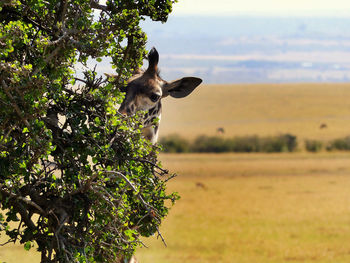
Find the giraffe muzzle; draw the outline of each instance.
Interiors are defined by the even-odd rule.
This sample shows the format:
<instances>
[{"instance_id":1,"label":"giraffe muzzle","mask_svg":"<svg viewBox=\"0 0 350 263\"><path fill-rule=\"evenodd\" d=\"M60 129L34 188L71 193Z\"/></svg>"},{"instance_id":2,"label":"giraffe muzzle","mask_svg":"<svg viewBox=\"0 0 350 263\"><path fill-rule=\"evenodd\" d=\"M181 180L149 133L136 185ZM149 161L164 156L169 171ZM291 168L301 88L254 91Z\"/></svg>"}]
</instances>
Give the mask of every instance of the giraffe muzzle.
<instances>
[{"instance_id":1,"label":"giraffe muzzle","mask_svg":"<svg viewBox=\"0 0 350 263\"><path fill-rule=\"evenodd\" d=\"M130 116L135 114L134 110L134 106L133 105L129 106L131 107L125 106L122 105L119 109L118 112L123 115L126 116Z\"/></svg>"}]
</instances>

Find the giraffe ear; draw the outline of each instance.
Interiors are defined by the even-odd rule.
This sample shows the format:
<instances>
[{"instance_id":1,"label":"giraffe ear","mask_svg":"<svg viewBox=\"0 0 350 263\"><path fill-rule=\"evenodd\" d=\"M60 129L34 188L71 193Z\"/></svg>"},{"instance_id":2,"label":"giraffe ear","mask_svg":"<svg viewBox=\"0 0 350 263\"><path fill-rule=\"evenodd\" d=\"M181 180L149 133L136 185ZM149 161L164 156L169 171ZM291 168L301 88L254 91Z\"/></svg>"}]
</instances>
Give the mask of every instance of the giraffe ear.
<instances>
[{"instance_id":1,"label":"giraffe ear","mask_svg":"<svg viewBox=\"0 0 350 263\"><path fill-rule=\"evenodd\" d=\"M194 77L184 77L184 78L167 83L163 86L163 97L165 97L169 95L172 97L177 98L182 98L188 96L202 81L202 79Z\"/></svg>"}]
</instances>

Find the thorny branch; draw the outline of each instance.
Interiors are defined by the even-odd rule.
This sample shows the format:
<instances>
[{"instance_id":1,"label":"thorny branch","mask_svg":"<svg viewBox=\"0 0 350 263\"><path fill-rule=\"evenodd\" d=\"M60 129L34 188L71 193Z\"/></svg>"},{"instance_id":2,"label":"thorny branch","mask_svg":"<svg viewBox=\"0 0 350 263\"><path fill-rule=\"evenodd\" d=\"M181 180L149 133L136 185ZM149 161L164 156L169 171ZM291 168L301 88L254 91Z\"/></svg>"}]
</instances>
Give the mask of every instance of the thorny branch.
<instances>
[{"instance_id":1,"label":"thorny branch","mask_svg":"<svg viewBox=\"0 0 350 263\"><path fill-rule=\"evenodd\" d=\"M45 215L46 213L40 206L31 200L28 199L19 195L17 195L13 193L11 193L5 190L1 184L0 185L0 190L1 194L2 194L9 197L10 198L14 198L18 200L22 201L26 204L31 206L36 209L37 209L40 214Z\"/></svg>"}]
</instances>

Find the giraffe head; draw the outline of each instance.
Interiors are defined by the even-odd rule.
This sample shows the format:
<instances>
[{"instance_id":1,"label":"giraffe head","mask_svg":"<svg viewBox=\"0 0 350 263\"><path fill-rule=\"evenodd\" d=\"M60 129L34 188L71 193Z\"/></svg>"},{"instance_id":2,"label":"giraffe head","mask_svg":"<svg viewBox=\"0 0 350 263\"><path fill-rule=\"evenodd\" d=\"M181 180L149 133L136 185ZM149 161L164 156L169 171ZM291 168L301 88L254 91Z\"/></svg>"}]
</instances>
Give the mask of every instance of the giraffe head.
<instances>
[{"instance_id":1,"label":"giraffe head","mask_svg":"<svg viewBox=\"0 0 350 263\"><path fill-rule=\"evenodd\" d=\"M125 115L132 115L139 111L146 111L143 122L143 135L153 143L156 142L158 134L158 125L153 123L155 119L160 119L161 111L161 99L170 96L174 98L182 98L188 96L202 81L201 79L193 77L185 77L174 81L168 82L162 79L159 75L158 65L159 55L156 49L154 47L149 53L148 59L149 63L147 70L143 71L138 71L135 75L130 78L126 87L122 91L126 92L125 98L120 107L119 112Z\"/></svg>"}]
</instances>

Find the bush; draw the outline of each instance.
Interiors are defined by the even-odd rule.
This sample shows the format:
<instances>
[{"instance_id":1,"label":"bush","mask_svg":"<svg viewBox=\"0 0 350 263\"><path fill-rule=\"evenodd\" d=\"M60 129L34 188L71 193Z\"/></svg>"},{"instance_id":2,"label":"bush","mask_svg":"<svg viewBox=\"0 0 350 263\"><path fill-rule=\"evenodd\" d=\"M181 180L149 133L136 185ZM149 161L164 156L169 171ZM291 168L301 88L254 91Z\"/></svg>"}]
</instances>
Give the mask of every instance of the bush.
<instances>
[{"instance_id":1,"label":"bush","mask_svg":"<svg viewBox=\"0 0 350 263\"><path fill-rule=\"evenodd\" d=\"M208 136L204 135L198 136L192 143L178 135L174 134L169 136L163 137L160 141L164 148L164 152L182 153L187 152L212 153L235 152L239 153L260 152L267 153L290 152L296 151L298 145L296 136L290 134L286 134L275 136L260 137L255 135L253 136L238 136L231 138L225 138L221 136ZM344 151L350 151L350 136L347 137L336 139L329 142L326 147L327 151L337 150ZM305 142L305 150L309 152L318 152L322 150L324 146L324 142L317 140L311 140L307 139Z\"/></svg>"},{"instance_id":2,"label":"bush","mask_svg":"<svg viewBox=\"0 0 350 263\"><path fill-rule=\"evenodd\" d=\"M337 150L346 151L350 150L350 136L346 136L348 137L336 139L331 141L327 147L327 150Z\"/></svg>"},{"instance_id":3,"label":"bush","mask_svg":"<svg viewBox=\"0 0 350 263\"><path fill-rule=\"evenodd\" d=\"M296 136L295 136L288 134L284 134L286 135L282 135L273 137L272 136L263 138L261 139L260 144L261 145L260 152L292 152L296 150L297 144Z\"/></svg>"},{"instance_id":4,"label":"bush","mask_svg":"<svg viewBox=\"0 0 350 263\"><path fill-rule=\"evenodd\" d=\"M240 137L235 137L227 140L228 145L231 152L259 152L260 150L260 138L257 136L242 136Z\"/></svg>"},{"instance_id":5,"label":"bush","mask_svg":"<svg viewBox=\"0 0 350 263\"><path fill-rule=\"evenodd\" d=\"M210 152L214 153L231 152L290 152L295 151L297 144L296 136L285 134L285 135L265 137L251 136L239 136L231 138L227 138L215 136L207 136L203 135L199 136L191 143L177 135L173 135L162 138L161 142L167 152Z\"/></svg>"},{"instance_id":6,"label":"bush","mask_svg":"<svg viewBox=\"0 0 350 263\"><path fill-rule=\"evenodd\" d=\"M229 145L224 138L220 137L211 137L203 135L198 137L197 137L191 146L191 151L194 152L214 152L218 153L223 152L227 152L231 149Z\"/></svg>"},{"instance_id":7,"label":"bush","mask_svg":"<svg viewBox=\"0 0 350 263\"><path fill-rule=\"evenodd\" d=\"M305 140L305 149L310 152L317 152L321 151L323 147L323 143L321 141L315 140Z\"/></svg>"},{"instance_id":8,"label":"bush","mask_svg":"<svg viewBox=\"0 0 350 263\"><path fill-rule=\"evenodd\" d=\"M295 136L291 134L285 134L280 136L282 140L286 143L287 149L290 152L292 152L296 150L298 145L297 140L297 136Z\"/></svg>"},{"instance_id":9,"label":"bush","mask_svg":"<svg viewBox=\"0 0 350 263\"><path fill-rule=\"evenodd\" d=\"M163 146L163 151L169 153L182 153L189 152L190 150L190 145L188 141L180 136L176 134L175 134L165 137L161 138L159 143Z\"/></svg>"}]
</instances>

